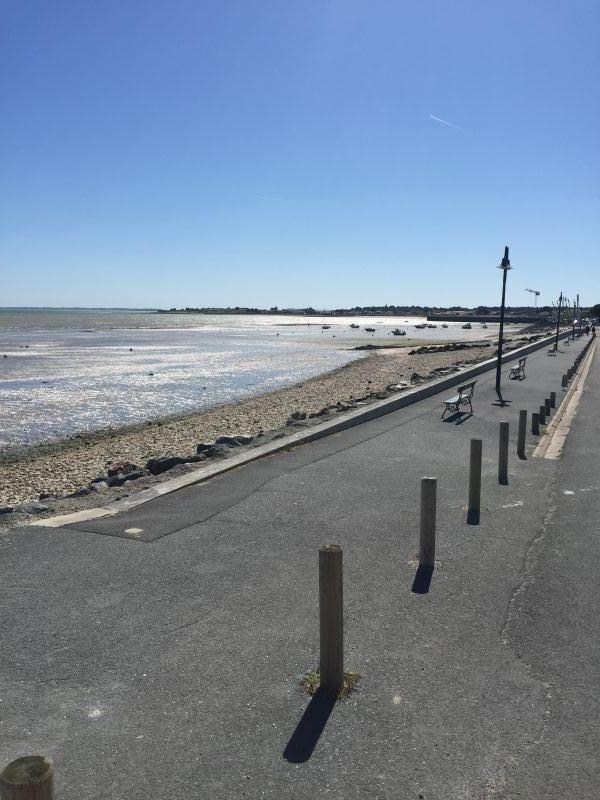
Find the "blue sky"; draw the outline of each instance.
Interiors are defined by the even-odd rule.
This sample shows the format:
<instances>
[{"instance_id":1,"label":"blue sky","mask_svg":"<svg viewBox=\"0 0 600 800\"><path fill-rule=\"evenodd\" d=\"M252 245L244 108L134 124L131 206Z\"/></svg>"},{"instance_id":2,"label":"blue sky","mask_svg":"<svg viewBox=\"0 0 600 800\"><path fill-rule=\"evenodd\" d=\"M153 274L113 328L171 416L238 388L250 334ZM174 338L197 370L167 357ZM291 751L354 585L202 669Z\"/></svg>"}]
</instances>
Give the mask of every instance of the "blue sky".
<instances>
[{"instance_id":1,"label":"blue sky","mask_svg":"<svg viewBox=\"0 0 600 800\"><path fill-rule=\"evenodd\" d=\"M0 36L1 156L0 235L0 305L175 306L186 305L335 306L378 303L471 304L499 302L500 271L495 269L506 243L511 246L508 303L527 303L526 287L543 289L541 300L549 303L561 290L588 303L600 302L598 282L599 225L600 5L594 0L503 2L308 0L103 0L99 2L3 0Z\"/></svg>"}]
</instances>

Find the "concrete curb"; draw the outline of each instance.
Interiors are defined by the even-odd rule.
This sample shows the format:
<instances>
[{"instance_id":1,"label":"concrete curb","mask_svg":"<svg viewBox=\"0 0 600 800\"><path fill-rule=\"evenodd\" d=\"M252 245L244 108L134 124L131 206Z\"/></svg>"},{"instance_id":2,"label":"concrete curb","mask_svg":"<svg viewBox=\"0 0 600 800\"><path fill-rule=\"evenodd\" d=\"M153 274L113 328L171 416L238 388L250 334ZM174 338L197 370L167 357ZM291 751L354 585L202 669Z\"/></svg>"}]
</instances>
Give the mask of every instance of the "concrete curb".
<instances>
[{"instance_id":1,"label":"concrete curb","mask_svg":"<svg viewBox=\"0 0 600 800\"><path fill-rule=\"evenodd\" d=\"M548 425L544 435L533 452L532 456L556 460L555 459L559 458L575 415L580 400L596 349L596 340L594 337L583 352L585 356L581 363L582 367L564 397L555 416Z\"/></svg>"},{"instance_id":2,"label":"concrete curb","mask_svg":"<svg viewBox=\"0 0 600 800\"><path fill-rule=\"evenodd\" d=\"M143 490L132 496L105 506L33 521L29 525L55 528L118 514L185 487L203 482L243 465L295 446L317 440L413 404L497 367L495 357L465 369L432 381L421 387L405 392L398 396L376 401L368 406L337 415L336 419L327 421L308 429L304 429L277 440L230 457L223 461L203 467L176 478L169 479L153 487ZM553 344L556 339L554 335L509 352L502 357L503 364ZM570 330L558 335L560 340L571 335Z\"/></svg>"}]
</instances>

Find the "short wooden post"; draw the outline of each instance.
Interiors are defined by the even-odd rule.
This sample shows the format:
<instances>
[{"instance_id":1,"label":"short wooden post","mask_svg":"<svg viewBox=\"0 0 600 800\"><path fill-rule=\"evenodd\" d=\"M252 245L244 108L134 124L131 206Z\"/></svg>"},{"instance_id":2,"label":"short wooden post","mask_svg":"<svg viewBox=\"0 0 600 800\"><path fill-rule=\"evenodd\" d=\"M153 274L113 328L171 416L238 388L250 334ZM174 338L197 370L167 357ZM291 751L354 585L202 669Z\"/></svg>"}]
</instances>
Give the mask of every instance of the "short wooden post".
<instances>
[{"instance_id":1,"label":"short wooden post","mask_svg":"<svg viewBox=\"0 0 600 800\"><path fill-rule=\"evenodd\" d=\"M539 435L540 432L539 427L539 415L537 412L533 412L532 415L532 434L535 435Z\"/></svg>"},{"instance_id":2,"label":"short wooden post","mask_svg":"<svg viewBox=\"0 0 600 800\"><path fill-rule=\"evenodd\" d=\"M517 454L519 458L524 459L525 457L526 434L527 428L527 410L520 410L519 415L518 437L517 448Z\"/></svg>"},{"instance_id":3,"label":"short wooden post","mask_svg":"<svg viewBox=\"0 0 600 800\"><path fill-rule=\"evenodd\" d=\"M435 565L436 508L437 480L435 477L422 477L421 482L420 534L419 559L419 565L433 569Z\"/></svg>"},{"instance_id":4,"label":"short wooden post","mask_svg":"<svg viewBox=\"0 0 600 800\"><path fill-rule=\"evenodd\" d=\"M539 421L541 425L544 425L546 421L546 408L545 404L539 407Z\"/></svg>"},{"instance_id":5,"label":"short wooden post","mask_svg":"<svg viewBox=\"0 0 600 800\"><path fill-rule=\"evenodd\" d=\"M319 599L320 621L320 687L331 694L337 696L342 688L344 676L343 661L343 550L337 545L325 545L319 549Z\"/></svg>"},{"instance_id":6,"label":"short wooden post","mask_svg":"<svg viewBox=\"0 0 600 800\"><path fill-rule=\"evenodd\" d=\"M551 415L551 402L550 398L545 398L546 417L550 417Z\"/></svg>"},{"instance_id":7,"label":"short wooden post","mask_svg":"<svg viewBox=\"0 0 600 800\"><path fill-rule=\"evenodd\" d=\"M470 446L469 492L469 500L467 520L468 524L479 525L480 517L481 483L482 461L482 440L478 439L470 439Z\"/></svg>"},{"instance_id":8,"label":"short wooden post","mask_svg":"<svg viewBox=\"0 0 600 800\"><path fill-rule=\"evenodd\" d=\"M568 385L568 378L567 374L564 374L563 373L561 385L563 389L564 388Z\"/></svg>"},{"instance_id":9,"label":"short wooden post","mask_svg":"<svg viewBox=\"0 0 600 800\"><path fill-rule=\"evenodd\" d=\"M550 394L550 399L551 407L554 408L556 407L556 392L552 391Z\"/></svg>"},{"instance_id":10,"label":"short wooden post","mask_svg":"<svg viewBox=\"0 0 600 800\"><path fill-rule=\"evenodd\" d=\"M52 762L42 756L34 755L19 758L8 764L0 774L0 800L54 800L54 772Z\"/></svg>"},{"instance_id":11,"label":"short wooden post","mask_svg":"<svg viewBox=\"0 0 600 800\"><path fill-rule=\"evenodd\" d=\"M499 449L498 472L498 480L500 484L508 484L508 460L509 438L509 423L506 421L501 421L499 429Z\"/></svg>"}]
</instances>

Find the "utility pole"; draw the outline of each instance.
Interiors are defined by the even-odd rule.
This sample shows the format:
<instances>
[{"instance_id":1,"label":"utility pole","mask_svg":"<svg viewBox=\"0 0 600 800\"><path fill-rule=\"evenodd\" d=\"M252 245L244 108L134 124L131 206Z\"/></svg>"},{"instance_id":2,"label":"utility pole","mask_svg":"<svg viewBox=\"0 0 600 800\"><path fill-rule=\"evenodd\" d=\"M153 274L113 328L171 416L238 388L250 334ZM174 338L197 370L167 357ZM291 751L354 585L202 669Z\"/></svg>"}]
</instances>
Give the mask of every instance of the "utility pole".
<instances>
[{"instance_id":1,"label":"utility pole","mask_svg":"<svg viewBox=\"0 0 600 800\"><path fill-rule=\"evenodd\" d=\"M558 307L557 319L556 336L554 350L557 351L558 349L558 343L560 323L561 313L561 309L563 300L563 296L562 291L559 298Z\"/></svg>"},{"instance_id":2,"label":"utility pole","mask_svg":"<svg viewBox=\"0 0 600 800\"><path fill-rule=\"evenodd\" d=\"M502 294L499 333L497 355L496 378L496 391L500 392L503 340L504 316L505 312L505 301L506 281L507 271L511 269L509 257L509 247L505 245L504 256L498 268L503 270Z\"/></svg>"}]
</instances>

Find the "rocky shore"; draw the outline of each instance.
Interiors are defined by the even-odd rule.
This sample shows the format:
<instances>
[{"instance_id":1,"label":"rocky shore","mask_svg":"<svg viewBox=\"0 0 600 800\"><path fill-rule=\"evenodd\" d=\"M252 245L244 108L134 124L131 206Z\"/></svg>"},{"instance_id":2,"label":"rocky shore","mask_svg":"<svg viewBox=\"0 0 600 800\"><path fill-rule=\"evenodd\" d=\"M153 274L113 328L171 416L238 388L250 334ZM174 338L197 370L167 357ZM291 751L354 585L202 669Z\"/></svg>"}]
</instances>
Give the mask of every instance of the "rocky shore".
<instances>
[{"instance_id":1,"label":"rocky shore","mask_svg":"<svg viewBox=\"0 0 600 800\"><path fill-rule=\"evenodd\" d=\"M225 405L191 415L157 420L126 429L97 431L91 434L79 434L65 441L15 452L0 452L0 524L14 524L35 517L68 512L112 502L164 479L197 468L200 461L226 457L235 448L257 446L303 426L314 424L341 411L371 402L491 357L494 349L488 341L477 345L428 347L410 351L405 348L379 350L346 366L296 385L231 405Z\"/></svg>"}]
</instances>

